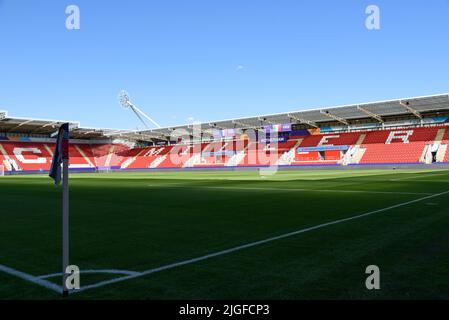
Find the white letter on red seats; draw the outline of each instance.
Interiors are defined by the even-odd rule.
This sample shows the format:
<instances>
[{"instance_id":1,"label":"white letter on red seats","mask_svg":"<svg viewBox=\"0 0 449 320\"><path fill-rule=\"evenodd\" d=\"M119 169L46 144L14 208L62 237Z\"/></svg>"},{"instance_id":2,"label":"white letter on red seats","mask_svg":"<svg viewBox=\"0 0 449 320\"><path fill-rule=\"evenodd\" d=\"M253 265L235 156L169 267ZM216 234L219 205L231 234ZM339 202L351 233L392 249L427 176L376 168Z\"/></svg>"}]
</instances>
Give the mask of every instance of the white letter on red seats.
<instances>
[{"instance_id":1,"label":"white letter on red seats","mask_svg":"<svg viewBox=\"0 0 449 320\"><path fill-rule=\"evenodd\" d=\"M391 144L392 140L397 139L402 140L404 144L405 143L409 143L409 137L415 132L412 130L409 130L405 131L396 131L390 132L389 136L385 143L386 144Z\"/></svg>"},{"instance_id":2,"label":"white letter on red seats","mask_svg":"<svg viewBox=\"0 0 449 320\"><path fill-rule=\"evenodd\" d=\"M27 152L35 154L42 154L41 150L37 148L14 148L13 152L17 159L21 162L25 164L44 164L47 162L46 158L39 157L34 159L26 159L22 154L22 153Z\"/></svg>"},{"instance_id":3,"label":"white letter on red seats","mask_svg":"<svg viewBox=\"0 0 449 320\"><path fill-rule=\"evenodd\" d=\"M336 138L340 138L340 135L330 135L328 136L323 136L321 140L318 144L318 146L329 145L329 146L333 146L333 144L330 144L328 140L331 139Z\"/></svg>"}]
</instances>

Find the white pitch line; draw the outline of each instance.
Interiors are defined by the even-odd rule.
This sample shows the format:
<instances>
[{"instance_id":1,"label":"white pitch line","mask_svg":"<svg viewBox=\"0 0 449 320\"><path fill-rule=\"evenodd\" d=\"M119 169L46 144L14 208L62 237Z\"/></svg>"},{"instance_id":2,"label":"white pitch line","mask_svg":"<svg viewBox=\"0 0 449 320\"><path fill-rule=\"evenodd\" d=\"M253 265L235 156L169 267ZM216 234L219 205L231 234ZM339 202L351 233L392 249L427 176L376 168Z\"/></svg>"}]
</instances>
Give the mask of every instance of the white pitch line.
<instances>
[{"instance_id":1,"label":"white pitch line","mask_svg":"<svg viewBox=\"0 0 449 320\"><path fill-rule=\"evenodd\" d=\"M0 265L0 271L17 277L22 279L36 284L46 288L57 292L60 293L62 292L62 287L46 280L34 276L14 269L3 265Z\"/></svg>"},{"instance_id":2,"label":"white pitch line","mask_svg":"<svg viewBox=\"0 0 449 320\"><path fill-rule=\"evenodd\" d=\"M136 275L131 275L109 280L102 281L91 285L85 286L74 292L81 292L89 289L98 288L107 285L141 277L147 275L182 266L202 261L208 259L239 251L271 242L305 233L311 231L319 229L349 221L358 219L404 206L444 195L449 193L449 191L445 191L437 194L433 194L428 196L405 202L391 206L350 217L337 220L302 229L280 235L257 241L235 247L195 258L174 263L156 268L146 270Z\"/></svg>"},{"instance_id":3,"label":"white pitch line","mask_svg":"<svg viewBox=\"0 0 449 320\"><path fill-rule=\"evenodd\" d=\"M390 192L386 191L380 191L358 190L343 190L321 189L305 189L283 188L273 188L251 187L248 188L244 187L216 187L212 186L207 188L217 189L221 189L252 190L261 190L278 191L276 190L285 191L311 192L324 192L347 193L358 193L381 194L393 194L416 195L431 195L431 193L424 193L402 192L398 192L394 191Z\"/></svg>"},{"instance_id":4,"label":"white pitch line","mask_svg":"<svg viewBox=\"0 0 449 320\"><path fill-rule=\"evenodd\" d=\"M449 181L449 180L445 179L446 180L439 180L435 179L431 180L427 180L423 179L424 180L419 179L421 180L413 180L413 182L424 182L439 183L448 183Z\"/></svg>"},{"instance_id":5,"label":"white pitch line","mask_svg":"<svg viewBox=\"0 0 449 320\"><path fill-rule=\"evenodd\" d=\"M447 174L417 174L417 175L409 177L399 178L394 179L390 179L390 181L400 181L404 180L417 179L425 177L442 176Z\"/></svg>"},{"instance_id":6,"label":"white pitch line","mask_svg":"<svg viewBox=\"0 0 449 320\"><path fill-rule=\"evenodd\" d=\"M127 270L106 269L90 269L88 270L80 270L81 275L82 274L117 274L132 275L136 275L140 274L139 272ZM40 279L46 279L55 277L64 275L61 271L60 273L55 273L44 275L37 277Z\"/></svg>"},{"instance_id":7,"label":"white pitch line","mask_svg":"<svg viewBox=\"0 0 449 320\"><path fill-rule=\"evenodd\" d=\"M433 195L430 193L406 192L396 191L381 191L359 190L343 190L321 189L314 189L292 188L285 188L263 187L231 187L209 186L189 186L186 188L193 189L212 189L233 190L240 191L244 190L267 191L279 191L302 192L324 192L347 193L355 193L378 194L391 194L414 195ZM173 185L166 186L148 185L150 187L176 188L181 188L186 187L181 185Z\"/></svg>"}]
</instances>

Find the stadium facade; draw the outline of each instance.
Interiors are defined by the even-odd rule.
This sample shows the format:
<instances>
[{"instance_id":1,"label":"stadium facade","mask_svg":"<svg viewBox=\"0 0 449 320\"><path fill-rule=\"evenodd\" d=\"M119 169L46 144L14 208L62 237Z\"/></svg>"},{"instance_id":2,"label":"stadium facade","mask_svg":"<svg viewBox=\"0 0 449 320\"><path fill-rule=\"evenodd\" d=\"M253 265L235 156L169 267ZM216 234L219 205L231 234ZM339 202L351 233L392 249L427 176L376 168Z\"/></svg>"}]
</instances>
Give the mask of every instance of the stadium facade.
<instances>
[{"instance_id":1,"label":"stadium facade","mask_svg":"<svg viewBox=\"0 0 449 320\"><path fill-rule=\"evenodd\" d=\"M374 165L411 165L428 166L449 164L449 94L436 95L315 109L170 127L148 130L127 130L92 128L81 127L80 122L9 117L7 111L0 111L0 167L5 174L32 173L41 173L49 171L55 140L53 134L62 123L69 122L71 127L70 168L75 171L181 169L196 168L285 167L302 166L323 168L328 167L348 167Z\"/></svg>"}]
</instances>

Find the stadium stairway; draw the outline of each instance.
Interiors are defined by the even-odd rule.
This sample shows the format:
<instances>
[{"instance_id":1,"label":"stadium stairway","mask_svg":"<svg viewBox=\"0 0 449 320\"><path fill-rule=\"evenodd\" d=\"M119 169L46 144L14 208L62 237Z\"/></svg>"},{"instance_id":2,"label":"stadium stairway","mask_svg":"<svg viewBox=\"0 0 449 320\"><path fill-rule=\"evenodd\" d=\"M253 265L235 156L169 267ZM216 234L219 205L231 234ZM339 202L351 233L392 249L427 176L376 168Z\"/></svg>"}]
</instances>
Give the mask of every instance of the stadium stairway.
<instances>
[{"instance_id":1,"label":"stadium stairway","mask_svg":"<svg viewBox=\"0 0 449 320\"><path fill-rule=\"evenodd\" d=\"M195 167L223 167L229 159L229 153L233 153L234 146L233 142L214 142L207 145L203 150L201 155L198 160L195 164Z\"/></svg>"},{"instance_id":2,"label":"stadium stairway","mask_svg":"<svg viewBox=\"0 0 449 320\"><path fill-rule=\"evenodd\" d=\"M294 140L295 143L293 147L289 150L283 153L276 163L276 165L291 165L295 158L296 151L297 149L301 144L303 140L304 139L300 139L298 140Z\"/></svg>"},{"instance_id":3,"label":"stadium stairway","mask_svg":"<svg viewBox=\"0 0 449 320\"><path fill-rule=\"evenodd\" d=\"M362 144L366 137L366 133L362 133L359 137L354 146L352 146L348 149L341 162L342 165L358 164L363 156L366 150L366 149L361 147Z\"/></svg>"},{"instance_id":4,"label":"stadium stairway","mask_svg":"<svg viewBox=\"0 0 449 320\"><path fill-rule=\"evenodd\" d=\"M227 167L231 167L238 166L243 163L244 160L247 156L248 149L250 145L251 144L247 142L243 144L243 146L239 144L235 145L233 145L235 154L228 159L225 163L226 168Z\"/></svg>"},{"instance_id":5,"label":"stadium stairway","mask_svg":"<svg viewBox=\"0 0 449 320\"><path fill-rule=\"evenodd\" d=\"M444 154L443 161L441 162L449 163L449 147L448 149L449 141L449 130L446 130L445 134L444 134L441 142L442 146L443 149L444 147Z\"/></svg>"}]
</instances>

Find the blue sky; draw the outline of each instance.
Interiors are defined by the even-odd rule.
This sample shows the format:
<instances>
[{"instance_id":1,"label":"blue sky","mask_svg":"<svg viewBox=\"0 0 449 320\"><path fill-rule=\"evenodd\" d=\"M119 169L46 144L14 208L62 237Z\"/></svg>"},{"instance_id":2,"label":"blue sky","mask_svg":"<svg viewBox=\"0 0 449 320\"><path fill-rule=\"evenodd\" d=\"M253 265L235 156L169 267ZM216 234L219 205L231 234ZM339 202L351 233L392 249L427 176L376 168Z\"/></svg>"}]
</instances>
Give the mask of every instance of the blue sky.
<instances>
[{"instance_id":1,"label":"blue sky","mask_svg":"<svg viewBox=\"0 0 449 320\"><path fill-rule=\"evenodd\" d=\"M116 96L121 89L127 89L136 104L162 125L167 126L187 123L189 118L205 121L305 109L309 108L449 92L449 0L412 1L300 0L143 0L114 1L98 0L0 0L0 109L9 110L9 115L81 121L83 126L135 129L140 124L132 113L119 107ZM69 31L65 27L65 7L71 4L79 5L81 13L81 29ZM373 32L365 28L365 8L372 3L380 7L381 29Z\"/></svg>"}]
</instances>

